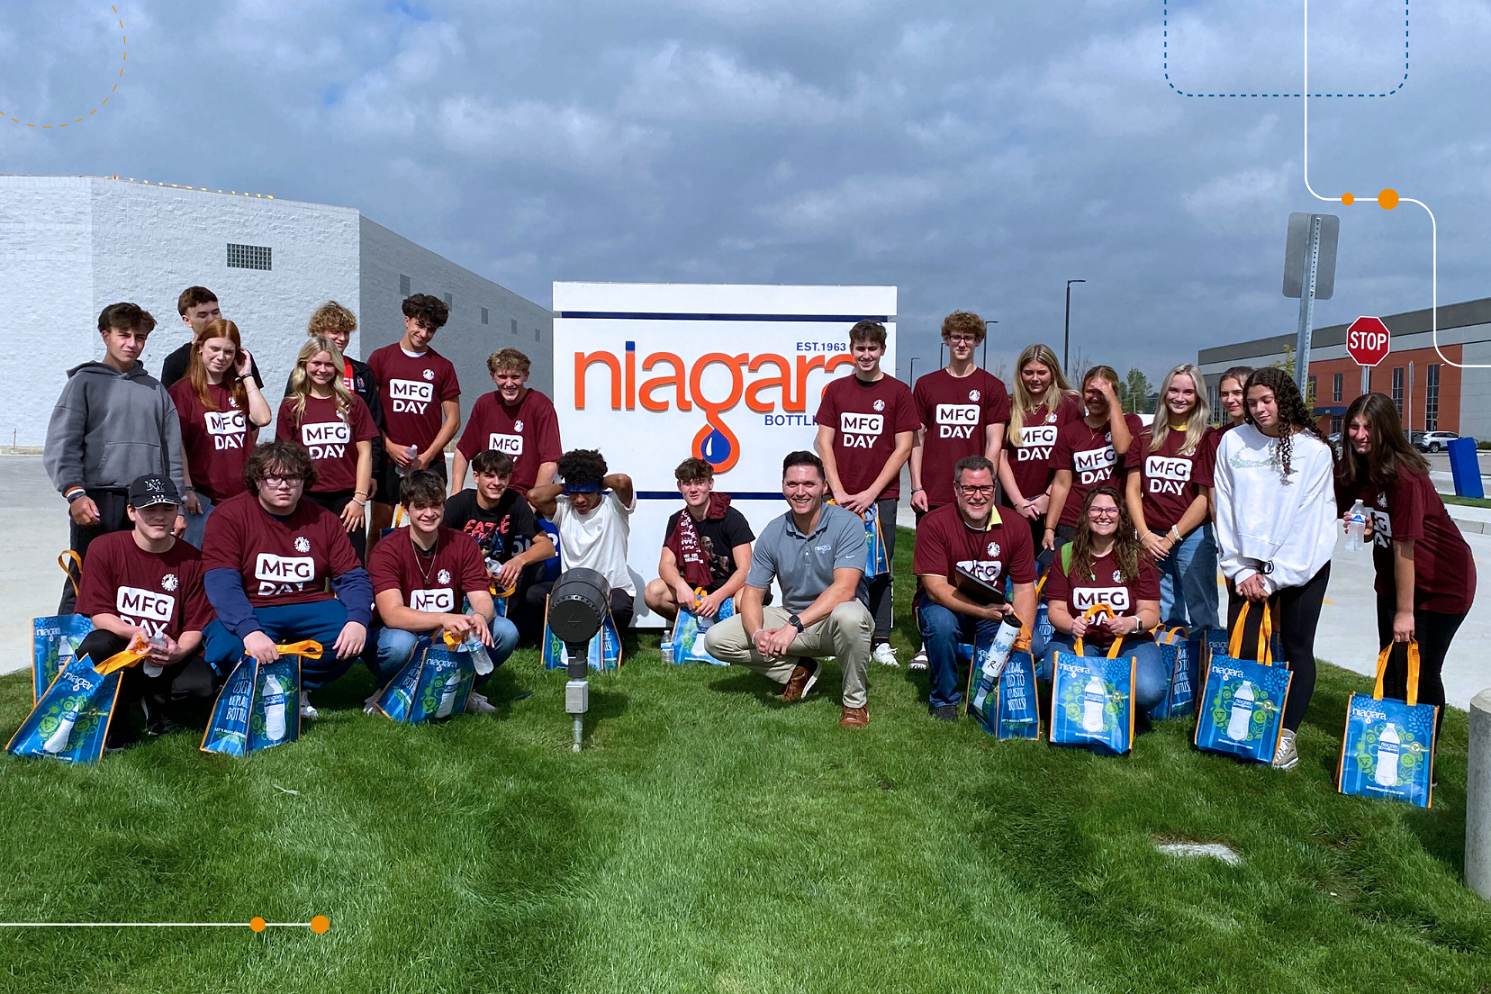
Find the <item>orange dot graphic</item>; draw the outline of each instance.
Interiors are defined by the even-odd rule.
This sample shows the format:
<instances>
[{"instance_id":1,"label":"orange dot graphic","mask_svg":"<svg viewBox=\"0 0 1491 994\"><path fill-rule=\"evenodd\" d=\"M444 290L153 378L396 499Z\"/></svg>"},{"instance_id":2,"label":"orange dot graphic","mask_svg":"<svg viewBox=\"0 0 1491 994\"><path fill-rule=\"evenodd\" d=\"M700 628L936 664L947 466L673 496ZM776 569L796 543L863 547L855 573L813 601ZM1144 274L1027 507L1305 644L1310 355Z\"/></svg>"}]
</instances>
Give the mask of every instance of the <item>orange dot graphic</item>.
<instances>
[{"instance_id":1,"label":"orange dot graphic","mask_svg":"<svg viewBox=\"0 0 1491 994\"><path fill-rule=\"evenodd\" d=\"M258 932L263 932L266 926L265 920L261 917L256 917L251 920L250 925L251 930Z\"/></svg>"},{"instance_id":2,"label":"orange dot graphic","mask_svg":"<svg viewBox=\"0 0 1491 994\"><path fill-rule=\"evenodd\" d=\"M1380 192L1378 199L1378 203L1383 209L1390 210L1396 207L1399 202L1399 196L1397 192L1391 189L1385 189Z\"/></svg>"},{"instance_id":3,"label":"orange dot graphic","mask_svg":"<svg viewBox=\"0 0 1491 994\"><path fill-rule=\"evenodd\" d=\"M312 918L310 925L311 930L318 934L323 934L328 931L330 926L329 919L323 915L317 915Z\"/></svg>"},{"instance_id":4,"label":"orange dot graphic","mask_svg":"<svg viewBox=\"0 0 1491 994\"><path fill-rule=\"evenodd\" d=\"M1354 195L1348 192L1342 194L1341 201L1343 204L1348 206L1354 203Z\"/></svg>"}]
</instances>

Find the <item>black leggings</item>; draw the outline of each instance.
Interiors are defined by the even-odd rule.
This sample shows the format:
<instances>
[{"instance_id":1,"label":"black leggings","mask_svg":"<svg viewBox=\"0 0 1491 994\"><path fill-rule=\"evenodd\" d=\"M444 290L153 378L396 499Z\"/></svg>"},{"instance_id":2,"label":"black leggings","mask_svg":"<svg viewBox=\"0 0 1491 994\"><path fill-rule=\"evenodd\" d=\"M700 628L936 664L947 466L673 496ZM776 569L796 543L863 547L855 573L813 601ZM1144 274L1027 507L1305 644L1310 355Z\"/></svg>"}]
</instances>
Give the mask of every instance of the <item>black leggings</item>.
<instances>
[{"instance_id":1,"label":"black leggings","mask_svg":"<svg viewBox=\"0 0 1491 994\"><path fill-rule=\"evenodd\" d=\"M1419 649L1420 673L1417 703L1435 705L1439 708L1436 737L1444 719L1445 692L1442 677L1442 669L1452 640L1466 616L1440 613L1418 608L1414 610L1415 634ZM1407 649L1395 649L1390 655L1384 679L1384 697L1407 701ZM1397 605L1393 599L1379 597L1377 607L1379 648L1385 648L1392 643L1392 627Z\"/></svg>"},{"instance_id":2,"label":"black leggings","mask_svg":"<svg viewBox=\"0 0 1491 994\"><path fill-rule=\"evenodd\" d=\"M1277 591L1267 599L1268 610L1277 612L1279 632L1285 661L1293 674L1283 720L1284 728L1297 731L1313 696L1316 680L1314 641L1330 572L1330 563L1326 563L1307 583L1299 587L1287 587ZM1243 659L1256 659L1261 615L1253 610L1242 640ZM1246 599L1233 592L1229 595L1228 626L1230 631Z\"/></svg>"},{"instance_id":3,"label":"black leggings","mask_svg":"<svg viewBox=\"0 0 1491 994\"><path fill-rule=\"evenodd\" d=\"M133 527L127 515L128 498L126 490L99 488L88 488L86 492L96 505L100 520L95 526L80 526L69 516L69 548L77 552L86 567L87 550L92 541L101 535L122 530L129 530ZM65 580L57 613L63 615L74 613L76 595L72 580Z\"/></svg>"},{"instance_id":4,"label":"black leggings","mask_svg":"<svg viewBox=\"0 0 1491 994\"><path fill-rule=\"evenodd\" d=\"M888 642L893 624L893 582L898 498L876 500L877 513L888 566L887 572L867 581L869 606L873 619L873 645Z\"/></svg>"}]
</instances>

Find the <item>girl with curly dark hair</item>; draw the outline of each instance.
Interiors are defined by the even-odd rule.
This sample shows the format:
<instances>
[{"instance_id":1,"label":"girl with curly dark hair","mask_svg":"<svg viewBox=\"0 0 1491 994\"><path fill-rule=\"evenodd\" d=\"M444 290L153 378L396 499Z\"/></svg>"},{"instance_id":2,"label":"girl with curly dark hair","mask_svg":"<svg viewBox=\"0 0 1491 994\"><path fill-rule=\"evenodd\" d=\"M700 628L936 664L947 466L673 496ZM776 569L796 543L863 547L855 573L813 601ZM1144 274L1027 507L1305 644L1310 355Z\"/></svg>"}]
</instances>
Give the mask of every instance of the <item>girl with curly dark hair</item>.
<instances>
[{"instance_id":1,"label":"girl with curly dark hair","mask_svg":"<svg viewBox=\"0 0 1491 994\"><path fill-rule=\"evenodd\" d=\"M1294 675L1283 720L1284 727L1273 765L1286 770L1298 764L1296 733L1313 694L1316 679L1314 641L1336 538L1335 504L1332 492L1333 457L1292 378L1282 369L1271 367L1253 371L1245 385L1247 423L1227 433L1218 446L1214 476L1217 534L1222 572L1230 579L1229 625L1234 624L1245 599L1266 605L1278 618L1284 657ZM1243 645L1256 653L1256 639L1244 638Z\"/></svg>"}]
</instances>

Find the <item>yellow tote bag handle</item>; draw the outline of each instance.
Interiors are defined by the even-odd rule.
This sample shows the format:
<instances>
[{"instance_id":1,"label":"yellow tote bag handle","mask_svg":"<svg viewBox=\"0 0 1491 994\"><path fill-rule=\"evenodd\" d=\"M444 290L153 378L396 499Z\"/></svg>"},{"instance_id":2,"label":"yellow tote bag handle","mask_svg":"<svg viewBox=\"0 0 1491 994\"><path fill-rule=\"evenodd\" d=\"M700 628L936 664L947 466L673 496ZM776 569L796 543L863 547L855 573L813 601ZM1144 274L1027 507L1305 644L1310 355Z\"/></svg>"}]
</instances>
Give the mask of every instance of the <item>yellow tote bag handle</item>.
<instances>
[{"instance_id":1,"label":"yellow tote bag handle","mask_svg":"<svg viewBox=\"0 0 1491 994\"><path fill-rule=\"evenodd\" d=\"M1175 626L1167 630L1162 629L1164 632L1163 642L1169 644L1173 643L1178 637L1183 639L1188 638L1189 634L1188 629L1184 626Z\"/></svg>"},{"instance_id":2,"label":"yellow tote bag handle","mask_svg":"<svg viewBox=\"0 0 1491 994\"><path fill-rule=\"evenodd\" d=\"M1082 619L1089 622L1099 615L1114 617L1113 611L1105 604L1095 604L1084 612ZM1115 636L1112 645L1109 650L1108 659L1117 658L1119 648L1122 641L1122 636ZM1074 646L1075 654L1079 656L1084 655L1084 645L1082 637L1076 637Z\"/></svg>"},{"instance_id":3,"label":"yellow tote bag handle","mask_svg":"<svg viewBox=\"0 0 1491 994\"><path fill-rule=\"evenodd\" d=\"M1033 638L1033 631L1029 624L1033 624L1032 618L1031 623L1023 623L1016 642L1016 647L1028 651ZM1035 597L1038 607L1043 587L1048 575L1049 571L1039 578L1035 588Z\"/></svg>"},{"instance_id":4,"label":"yellow tote bag handle","mask_svg":"<svg viewBox=\"0 0 1491 994\"><path fill-rule=\"evenodd\" d=\"M79 584L74 575L73 568L77 570L77 576L81 576L82 568L82 559L76 551L69 549L60 554L57 561L59 566L64 572L73 588L75 597L80 596Z\"/></svg>"},{"instance_id":5,"label":"yellow tote bag handle","mask_svg":"<svg viewBox=\"0 0 1491 994\"><path fill-rule=\"evenodd\" d=\"M295 655L306 659L319 660L323 653L323 647L320 642L313 640L303 640L303 641L287 644L277 644L276 649L282 655Z\"/></svg>"},{"instance_id":6,"label":"yellow tote bag handle","mask_svg":"<svg viewBox=\"0 0 1491 994\"><path fill-rule=\"evenodd\" d=\"M127 648L94 665L95 672L101 675L107 675L136 664L149 655L150 647L147 641L141 635L136 635Z\"/></svg>"},{"instance_id":7,"label":"yellow tote bag handle","mask_svg":"<svg viewBox=\"0 0 1491 994\"><path fill-rule=\"evenodd\" d=\"M1271 646L1272 630L1271 612L1266 602L1261 606L1262 616L1259 627L1259 642L1257 660L1264 665L1272 666ZM1241 659L1242 643L1247 617L1254 605L1253 601L1246 601L1240 611L1230 635L1228 653L1233 659Z\"/></svg>"},{"instance_id":8,"label":"yellow tote bag handle","mask_svg":"<svg viewBox=\"0 0 1491 994\"><path fill-rule=\"evenodd\" d=\"M1417 705L1420 673L1420 656L1417 640L1410 640L1407 644L1407 672L1406 702L1409 707ZM1396 643L1391 643L1379 652L1375 685L1373 693L1374 700L1382 701L1384 694L1384 677L1391 653Z\"/></svg>"}]
</instances>

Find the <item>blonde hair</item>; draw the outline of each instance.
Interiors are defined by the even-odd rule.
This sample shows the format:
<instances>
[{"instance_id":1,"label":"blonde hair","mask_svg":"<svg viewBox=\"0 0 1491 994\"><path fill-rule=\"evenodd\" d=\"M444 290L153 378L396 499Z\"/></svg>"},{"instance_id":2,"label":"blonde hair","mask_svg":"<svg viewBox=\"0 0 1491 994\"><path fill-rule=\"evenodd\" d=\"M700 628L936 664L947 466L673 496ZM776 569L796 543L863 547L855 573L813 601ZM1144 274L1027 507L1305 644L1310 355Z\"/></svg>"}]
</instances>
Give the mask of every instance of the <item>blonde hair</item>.
<instances>
[{"instance_id":1,"label":"blonde hair","mask_svg":"<svg viewBox=\"0 0 1491 994\"><path fill-rule=\"evenodd\" d=\"M345 368L345 361L341 353L328 338L318 335L309 338L299 351L296 363L291 375L290 392L295 398L295 413L297 421L303 420L306 402L311 392L311 382L306 369L309 360L323 351L329 353L338 371L331 382L338 415L350 426L350 411L354 398L346 387L342 372Z\"/></svg>"},{"instance_id":2,"label":"blonde hair","mask_svg":"<svg viewBox=\"0 0 1491 994\"><path fill-rule=\"evenodd\" d=\"M308 336L325 336L330 332L345 331L349 334L357 329L357 320L350 310L332 299L318 307L309 320L307 331Z\"/></svg>"},{"instance_id":3,"label":"blonde hair","mask_svg":"<svg viewBox=\"0 0 1491 994\"><path fill-rule=\"evenodd\" d=\"M1069 383L1052 349L1044 344L1031 344L1020 353L1015 366L1014 385L1008 435L1012 445L1021 445L1023 423L1041 405L1046 405L1049 413L1053 413L1068 398L1076 398L1080 395ZM1043 396L1035 398L1026 387L1021 373L1026 364L1036 362L1046 366L1053 374L1052 382Z\"/></svg>"},{"instance_id":4,"label":"blonde hair","mask_svg":"<svg viewBox=\"0 0 1491 994\"><path fill-rule=\"evenodd\" d=\"M1210 427L1210 409L1201 372L1197 366L1188 363L1178 365L1170 370L1163 379L1159 391L1159 404L1151 430L1151 451L1160 449L1170 429L1169 412L1165 399L1172 382L1177 375L1187 375L1192 381L1196 399L1186 421L1185 436L1179 455L1189 455L1194 452Z\"/></svg>"}]
</instances>

